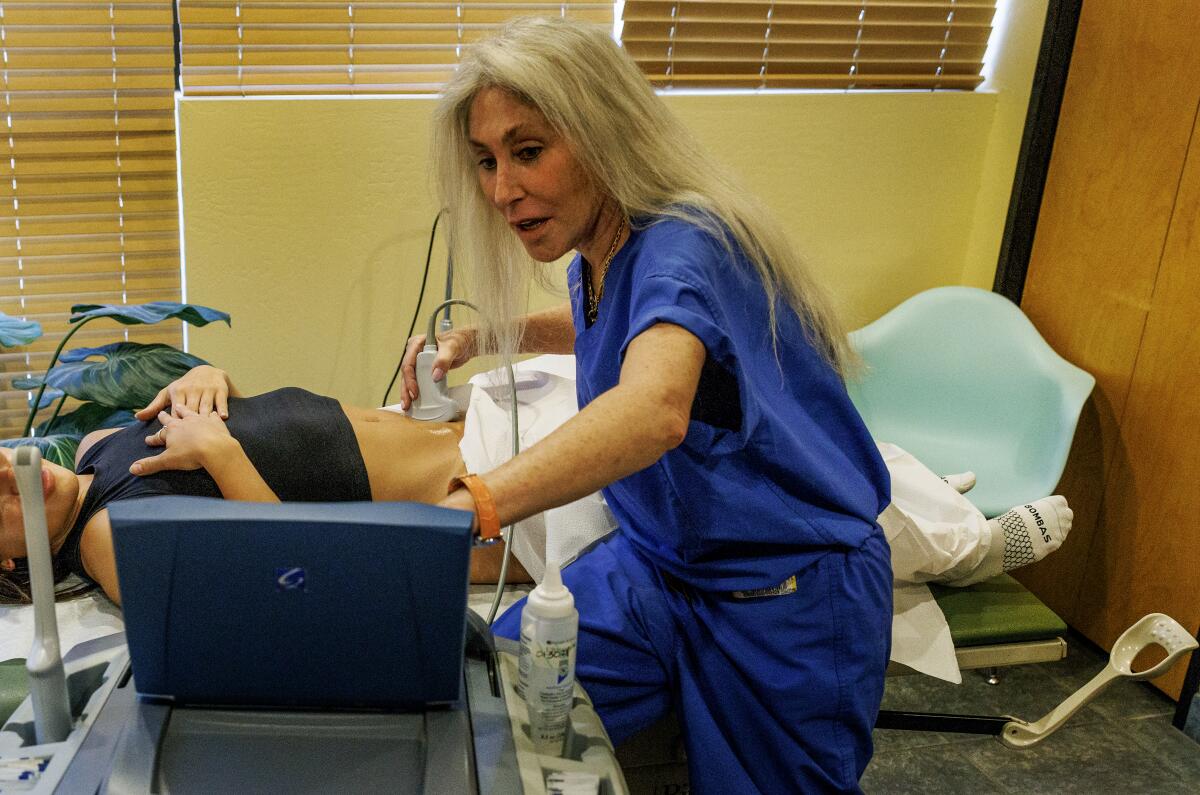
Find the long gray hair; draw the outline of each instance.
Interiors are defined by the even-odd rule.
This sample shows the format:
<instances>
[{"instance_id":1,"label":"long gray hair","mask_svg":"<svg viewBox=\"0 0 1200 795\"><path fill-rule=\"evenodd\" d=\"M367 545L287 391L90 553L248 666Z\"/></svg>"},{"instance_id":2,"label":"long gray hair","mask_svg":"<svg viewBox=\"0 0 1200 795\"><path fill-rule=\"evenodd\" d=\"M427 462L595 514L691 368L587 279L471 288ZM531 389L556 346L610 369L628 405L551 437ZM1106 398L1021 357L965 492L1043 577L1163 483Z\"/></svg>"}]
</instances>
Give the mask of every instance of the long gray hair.
<instances>
[{"instance_id":1,"label":"long gray hair","mask_svg":"<svg viewBox=\"0 0 1200 795\"><path fill-rule=\"evenodd\" d=\"M701 148L692 135L657 96L632 59L615 43L605 28L564 19L527 17L510 21L493 36L470 46L435 110L432 158L441 200L450 213L450 249L471 297L483 309L483 347L511 356L522 332L513 321L523 313L531 278L546 280L542 264L534 262L479 187L474 156L469 145L469 114L473 99L484 88L499 87L540 112L562 136L599 190L611 197L626 216L678 217L704 228L730 250L739 247L755 268L767 292L772 336L776 338L776 299L779 295L797 312L812 343L842 376L855 358L830 302L769 212Z\"/></svg>"}]
</instances>

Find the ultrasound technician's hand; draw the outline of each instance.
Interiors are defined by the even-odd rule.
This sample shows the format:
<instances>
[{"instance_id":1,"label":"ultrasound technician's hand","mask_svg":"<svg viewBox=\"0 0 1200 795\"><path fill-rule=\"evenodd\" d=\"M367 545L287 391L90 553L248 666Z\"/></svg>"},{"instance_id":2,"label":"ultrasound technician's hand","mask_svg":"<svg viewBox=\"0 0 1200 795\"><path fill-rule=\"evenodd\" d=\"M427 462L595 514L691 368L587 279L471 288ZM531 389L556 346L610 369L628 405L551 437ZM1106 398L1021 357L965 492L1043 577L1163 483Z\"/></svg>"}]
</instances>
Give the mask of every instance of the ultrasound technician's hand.
<instances>
[{"instance_id":1,"label":"ultrasound technician's hand","mask_svg":"<svg viewBox=\"0 0 1200 795\"><path fill-rule=\"evenodd\" d=\"M476 331L470 326L441 333L437 335L438 350L432 373L434 381L440 381L448 370L460 367L477 354L477 342ZM415 367L417 355L425 347L426 335L422 334L410 337L402 362L402 372L404 387L401 397L401 405L406 411L419 395Z\"/></svg>"},{"instance_id":2,"label":"ultrasound technician's hand","mask_svg":"<svg viewBox=\"0 0 1200 795\"><path fill-rule=\"evenodd\" d=\"M230 434L226 425L214 410L202 415L182 406L180 417L174 417L164 411L157 416L163 427L156 433L146 437L146 445L153 447L166 447L162 453L138 460L131 465L130 472L136 475L146 475L167 470L193 470L203 468L210 471L216 461L240 451L240 445Z\"/></svg>"},{"instance_id":3,"label":"ultrasound technician's hand","mask_svg":"<svg viewBox=\"0 0 1200 795\"><path fill-rule=\"evenodd\" d=\"M237 395L226 373L218 368L207 365L201 365L192 369L160 391L149 405L134 414L140 420L148 420L170 405L172 414L177 417L182 417L181 409L185 408L205 416L215 410L223 420L228 418L228 396Z\"/></svg>"}]
</instances>

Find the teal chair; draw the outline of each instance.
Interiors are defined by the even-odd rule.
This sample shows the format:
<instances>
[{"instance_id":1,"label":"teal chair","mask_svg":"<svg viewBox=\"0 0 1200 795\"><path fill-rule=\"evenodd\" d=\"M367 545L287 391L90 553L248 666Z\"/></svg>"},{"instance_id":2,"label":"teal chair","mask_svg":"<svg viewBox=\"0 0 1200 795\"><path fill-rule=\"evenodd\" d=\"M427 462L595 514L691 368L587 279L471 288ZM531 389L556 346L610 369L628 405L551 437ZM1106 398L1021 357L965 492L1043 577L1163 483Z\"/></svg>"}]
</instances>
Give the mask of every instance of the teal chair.
<instances>
[{"instance_id":1,"label":"teal chair","mask_svg":"<svg viewBox=\"0 0 1200 795\"><path fill-rule=\"evenodd\" d=\"M987 517L995 517L1013 506L1052 495L1063 471L1081 410L1094 385L1094 378L1057 355L1016 305L998 294L967 287L943 287L921 292L849 337L864 361L864 370L848 384L850 395L875 439L900 445L934 471L944 474L973 470L978 484L966 495ZM1064 622L1011 576L1004 575L968 588L930 587L949 624L961 668L989 668L993 684L1000 666L1060 660L1066 653ZM930 728L929 724L912 726L886 724L896 728Z\"/></svg>"},{"instance_id":2,"label":"teal chair","mask_svg":"<svg viewBox=\"0 0 1200 795\"><path fill-rule=\"evenodd\" d=\"M873 323L850 334L851 343L865 360L866 370L849 385L850 395L875 439L898 444L935 472L945 474L972 470L978 475L978 483L966 496L990 519L1011 507L1051 495L1062 474L1082 407L1095 383L1093 377L1057 355L1016 305L998 294L970 287L945 287L928 290L910 298Z\"/></svg>"}]
</instances>

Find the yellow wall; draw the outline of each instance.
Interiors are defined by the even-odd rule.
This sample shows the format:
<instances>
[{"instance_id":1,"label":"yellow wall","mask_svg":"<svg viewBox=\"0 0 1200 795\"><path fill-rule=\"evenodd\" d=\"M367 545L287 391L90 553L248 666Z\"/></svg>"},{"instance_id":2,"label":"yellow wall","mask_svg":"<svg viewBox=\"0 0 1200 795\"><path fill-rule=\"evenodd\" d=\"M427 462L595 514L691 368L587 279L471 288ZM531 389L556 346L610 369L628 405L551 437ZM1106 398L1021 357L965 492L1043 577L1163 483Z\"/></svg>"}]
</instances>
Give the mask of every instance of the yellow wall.
<instances>
[{"instance_id":1,"label":"yellow wall","mask_svg":"<svg viewBox=\"0 0 1200 795\"><path fill-rule=\"evenodd\" d=\"M995 92L997 104L983 162L980 191L975 207L969 243L962 276L962 284L991 289L1011 193L1014 171L1022 136L1047 8L1048 0L1010 0L1002 9L995 22L1000 41L1004 43L1003 54L988 65L989 76L983 88Z\"/></svg>"},{"instance_id":2,"label":"yellow wall","mask_svg":"<svg viewBox=\"0 0 1200 795\"><path fill-rule=\"evenodd\" d=\"M399 355L411 316L434 208L425 168L428 122L434 99L363 98L359 99L181 99L179 120L188 299L232 312L233 327L192 329L189 349L229 369L243 388L253 391L289 383L365 405L377 404ZM668 96L667 101L718 156L733 166L779 216L820 275L839 296L851 326L869 321L908 296L930 286L964 282L990 286L1045 5L1043 0L1021 5L1019 31L1030 36L1005 48L1002 71L1013 88L994 93L733 94ZM437 248L426 306L431 306L443 290L444 254Z\"/></svg>"}]
</instances>

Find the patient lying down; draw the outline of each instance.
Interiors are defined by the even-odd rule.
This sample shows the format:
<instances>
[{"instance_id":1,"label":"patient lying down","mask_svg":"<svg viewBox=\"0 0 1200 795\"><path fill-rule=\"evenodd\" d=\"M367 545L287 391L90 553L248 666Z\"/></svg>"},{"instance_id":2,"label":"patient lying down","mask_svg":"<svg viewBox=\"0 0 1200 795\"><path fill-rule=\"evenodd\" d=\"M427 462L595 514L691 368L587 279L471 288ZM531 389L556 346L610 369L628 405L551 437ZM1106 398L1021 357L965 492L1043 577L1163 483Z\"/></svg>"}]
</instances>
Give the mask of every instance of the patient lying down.
<instances>
[{"instance_id":1,"label":"patient lying down","mask_svg":"<svg viewBox=\"0 0 1200 795\"><path fill-rule=\"evenodd\" d=\"M168 387L138 417L143 421L127 428L94 432L83 440L76 455L76 471L43 461L42 483L57 582L73 574L100 586L113 601L120 602L107 505L115 500L169 494L257 501L398 500L435 503L443 497L450 479L467 471L459 449L464 423L425 423L388 411L353 407L291 387L248 398L240 397L223 371L203 365ZM952 522L928 522L901 483L918 464L897 448L880 448L892 471L897 500L880 519L892 543L897 580L965 585L1045 556L1059 545L1070 528L1071 513L1061 496L1039 501L988 522L958 506ZM12 473L12 450L0 448L0 604L29 602L20 502ZM499 572L499 545L476 550L472 562L472 580L494 582ZM921 481L919 487L952 504L958 493L938 480L948 495ZM530 579L520 564L510 568L510 579ZM526 560L539 576L545 561Z\"/></svg>"},{"instance_id":2,"label":"patient lying down","mask_svg":"<svg viewBox=\"0 0 1200 795\"><path fill-rule=\"evenodd\" d=\"M420 423L391 412L358 408L299 389L287 388L248 398L239 397L223 371L205 366L190 371L137 416L144 421L126 428L94 432L82 441L76 456L76 471L43 461L42 483L57 582L73 573L100 586L111 599L120 603L107 505L117 500L160 495L208 496L251 501L321 501L388 500L434 503L444 497L451 478L465 472L458 448L463 423ZM0 603L28 603L28 580L20 503L12 473L12 449L0 449ZM159 412L170 403L172 414Z\"/></svg>"}]
</instances>

